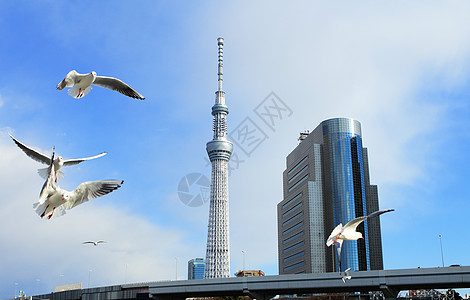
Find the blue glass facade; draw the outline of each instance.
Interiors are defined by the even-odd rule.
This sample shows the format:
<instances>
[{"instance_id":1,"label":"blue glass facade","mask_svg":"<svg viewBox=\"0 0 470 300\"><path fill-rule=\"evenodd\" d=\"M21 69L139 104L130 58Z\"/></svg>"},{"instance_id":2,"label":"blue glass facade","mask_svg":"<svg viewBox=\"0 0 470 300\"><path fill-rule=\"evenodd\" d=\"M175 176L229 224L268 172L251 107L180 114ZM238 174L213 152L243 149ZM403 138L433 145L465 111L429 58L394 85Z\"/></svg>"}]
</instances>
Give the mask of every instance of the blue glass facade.
<instances>
[{"instance_id":1,"label":"blue glass facade","mask_svg":"<svg viewBox=\"0 0 470 300\"><path fill-rule=\"evenodd\" d=\"M197 279L204 279L205 263L204 259L200 258L195 258L197 259L191 259L188 263L188 280Z\"/></svg>"},{"instance_id":2,"label":"blue glass facade","mask_svg":"<svg viewBox=\"0 0 470 300\"><path fill-rule=\"evenodd\" d=\"M363 148L361 128L359 121L348 118L336 118L323 121L311 132L301 132L298 146L286 157L286 168L283 174L283 199L278 205L278 258L280 274L318 273L340 271L335 247L326 247L325 241L333 229L340 223L344 225L354 218L379 210L377 186L370 184L367 148ZM359 225L357 229L365 237L356 241L345 241L342 246L341 261L341 271L350 268L355 271L383 269L383 263L380 227L380 218L373 218Z\"/></svg>"},{"instance_id":3,"label":"blue glass facade","mask_svg":"<svg viewBox=\"0 0 470 300\"><path fill-rule=\"evenodd\" d=\"M362 154L362 140L360 127L360 123L355 120L347 118L336 118L322 122L324 145L327 150L326 152L329 157L329 165L326 166L331 176L331 198L333 210L333 227L341 223L344 225L351 220L360 216L367 215L366 206L366 198L364 179L364 164ZM364 240L350 241L343 243L341 255L341 269L343 272L346 268L350 268L354 271L370 269L368 233L367 223L363 222L358 228L364 235ZM338 271L338 261L336 257L336 268Z\"/></svg>"}]
</instances>

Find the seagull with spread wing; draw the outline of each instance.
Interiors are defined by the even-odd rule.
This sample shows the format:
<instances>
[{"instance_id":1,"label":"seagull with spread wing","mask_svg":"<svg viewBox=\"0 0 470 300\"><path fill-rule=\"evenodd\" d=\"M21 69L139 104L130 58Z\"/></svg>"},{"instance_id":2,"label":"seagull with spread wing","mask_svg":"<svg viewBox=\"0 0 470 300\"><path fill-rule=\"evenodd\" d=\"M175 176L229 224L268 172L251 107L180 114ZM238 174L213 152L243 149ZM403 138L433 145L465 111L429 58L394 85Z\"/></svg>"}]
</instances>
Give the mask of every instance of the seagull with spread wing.
<instances>
[{"instance_id":1,"label":"seagull with spread wing","mask_svg":"<svg viewBox=\"0 0 470 300\"><path fill-rule=\"evenodd\" d=\"M64 159L59 155L53 162L54 167L55 171L55 182L57 182L57 173L61 179L65 174L60 170L62 166L70 166L78 164L85 161L101 157L107 154L107 152L103 152L94 156L82 158L72 159ZM50 165L51 161L49 157L41 153L22 143L16 139L10 134L10 136L15 143L26 155L35 160L44 164ZM38 170L39 175L45 179L48 177L50 171L49 168L43 168Z\"/></svg>"},{"instance_id":2,"label":"seagull with spread wing","mask_svg":"<svg viewBox=\"0 0 470 300\"><path fill-rule=\"evenodd\" d=\"M356 231L357 226L369 218L375 217L388 212L394 211L394 209L386 209L384 210L376 211L366 216L362 216L354 219L350 221L343 227L342 223L338 224L333 230L326 242L326 244L328 247L334 244L337 250L338 255L339 267L341 272L341 250L342 244L344 240L357 240L363 237L362 233Z\"/></svg>"},{"instance_id":3,"label":"seagull with spread wing","mask_svg":"<svg viewBox=\"0 0 470 300\"><path fill-rule=\"evenodd\" d=\"M129 97L141 100L146 99L143 96L128 85L119 79L111 77L102 76L98 76L95 71L85 74L80 74L75 70L71 70L66 76L57 86L57 90L62 90L66 87L73 87L68 90L68 94L76 99L81 98L90 92L92 88L91 85L94 85L109 89L120 93Z\"/></svg>"},{"instance_id":4,"label":"seagull with spread wing","mask_svg":"<svg viewBox=\"0 0 470 300\"><path fill-rule=\"evenodd\" d=\"M81 243L84 244L94 244L92 245L96 246L101 243L106 243L106 241L100 240L98 241L88 241Z\"/></svg>"},{"instance_id":5,"label":"seagull with spread wing","mask_svg":"<svg viewBox=\"0 0 470 300\"><path fill-rule=\"evenodd\" d=\"M120 188L124 181L122 180L113 180L89 181L82 183L73 191L69 191L59 188L54 182L55 173L54 160L54 151L53 151L49 168L50 172L44 184L40 193L39 201L33 204L33 208L41 218L47 217L49 220L53 217L57 208L58 213L54 216L60 216L65 214L65 210L69 210L92 199L100 197L112 192L117 189Z\"/></svg>"}]
</instances>

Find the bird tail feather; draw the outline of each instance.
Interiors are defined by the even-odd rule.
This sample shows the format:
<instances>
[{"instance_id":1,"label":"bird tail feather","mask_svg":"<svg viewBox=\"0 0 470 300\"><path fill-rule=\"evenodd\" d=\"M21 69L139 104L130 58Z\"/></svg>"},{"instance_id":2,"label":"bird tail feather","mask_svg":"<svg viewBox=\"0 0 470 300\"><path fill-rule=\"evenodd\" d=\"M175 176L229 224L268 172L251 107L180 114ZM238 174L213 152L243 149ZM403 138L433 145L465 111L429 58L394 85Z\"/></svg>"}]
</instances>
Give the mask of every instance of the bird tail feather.
<instances>
[{"instance_id":1,"label":"bird tail feather","mask_svg":"<svg viewBox=\"0 0 470 300\"><path fill-rule=\"evenodd\" d=\"M42 203L37 202L33 204L33 208L38 215L41 216L42 213L44 212L47 205L44 203L40 204Z\"/></svg>"},{"instance_id":2,"label":"bird tail feather","mask_svg":"<svg viewBox=\"0 0 470 300\"><path fill-rule=\"evenodd\" d=\"M86 95L90 92L92 88L91 86L87 87L84 91L80 91L80 90L77 84L76 86L72 88L67 91L69 95L73 97L74 98L80 98Z\"/></svg>"},{"instance_id":3,"label":"bird tail feather","mask_svg":"<svg viewBox=\"0 0 470 300\"><path fill-rule=\"evenodd\" d=\"M38 174L44 179L47 179L49 175L50 171L50 168L48 167L46 168L42 168L37 170ZM64 177L66 175L61 171L59 170L57 173L57 178L60 179Z\"/></svg>"}]
</instances>

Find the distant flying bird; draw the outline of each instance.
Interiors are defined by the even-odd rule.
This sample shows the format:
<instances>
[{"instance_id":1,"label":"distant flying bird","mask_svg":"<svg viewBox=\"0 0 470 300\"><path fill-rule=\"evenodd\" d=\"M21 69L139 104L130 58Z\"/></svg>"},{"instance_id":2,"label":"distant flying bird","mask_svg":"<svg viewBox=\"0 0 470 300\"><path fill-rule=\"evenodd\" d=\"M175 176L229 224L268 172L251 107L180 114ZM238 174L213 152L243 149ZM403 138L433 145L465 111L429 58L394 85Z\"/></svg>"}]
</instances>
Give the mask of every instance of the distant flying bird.
<instances>
[{"instance_id":1,"label":"distant flying bird","mask_svg":"<svg viewBox=\"0 0 470 300\"><path fill-rule=\"evenodd\" d=\"M101 240L99 241L88 241L81 243L84 244L94 244L92 245L96 246L101 243L106 243L106 241Z\"/></svg>"},{"instance_id":2,"label":"distant flying bird","mask_svg":"<svg viewBox=\"0 0 470 300\"><path fill-rule=\"evenodd\" d=\"M96 71L86 74L81 74L72 69L67 75L57 86L57 90L62 90L66 87L74 87L68 90L68 94L76 99L84 96L90 92L92 88L91 85L94 85L113 90L132 98L142 100L146 99L142 95L133 89L128 85L122 81L116 78L103 76L97 76Z\"/></svg>"},{"instance_id":3,"label":"distant flying bird","mask_svg":"<svg viewBox=\"0 0 470 300\"><path fill-rule=\"evenodd\" d=\"M378 216L384 213L394 211L394 209L387 209L378 211L372 213L367 216L362 216L354 219L350 221L343 227L342 223L341 223L335 227L325 243L328 247L334 244L337 250L340 269L341 271L341 250L342 244L344 240L357 240L363 237L361 232L357 232L356 229L358 225L367 219Z\"/></svg>"},{"instance_id":4,"label":"distant flying bird","mask_svg":"<svg viewBox=\"0 0 470 300\"><path fill-rule=\"evenodd\" d=\"M120 180L89 181L82 183L73 191L69 191L59 188L54 182L54 175L55 173L53 161L54 157L54 151L51 158L50 171L49 175L44 184L39 197L39 202L33 204L33 208L40 217L43 218L47 216L48 220L52 218L56 209L58 210L57 216L65 215L65 210L69 210L89 200L103 196L121 187L124 181Z\"/></svg>"},{"instance_id":5,"label":"distant flying bird","mask_svg":"<svg viewBox=\"0 0 470 300\"><path fill-rule=\"evenodd\" d=\"M349 268L344 271L344 275L342 276L342 280L345 284L346 280L350 280L351 278L351 277L349 273L351 269L352 268Z\"/></svg>"},{"instance_id":6,"label":"distant flying bird","mask_svg":"<svg viewBox=\"0 0 470 300\"><path fill-rule=\"evenodd\" d=\"M66 175L60 170L62 166L70 166L78 164L84 161L93 159L98 158L107 154L107 152L103 152L99 154L91 157L72 159L64 159L59 155L53 162L54 167L55 171L55 182L57 182L57 172L60 178ZM35 160L44 164L50 165L51 162L49 157L31 148L20 142L16 139L10 134L10 136L16 144L26 155ZM38 169L38 172L41 177L45 179L48 177L50 171L49 168Z\"/></svg>"}]
</instances>

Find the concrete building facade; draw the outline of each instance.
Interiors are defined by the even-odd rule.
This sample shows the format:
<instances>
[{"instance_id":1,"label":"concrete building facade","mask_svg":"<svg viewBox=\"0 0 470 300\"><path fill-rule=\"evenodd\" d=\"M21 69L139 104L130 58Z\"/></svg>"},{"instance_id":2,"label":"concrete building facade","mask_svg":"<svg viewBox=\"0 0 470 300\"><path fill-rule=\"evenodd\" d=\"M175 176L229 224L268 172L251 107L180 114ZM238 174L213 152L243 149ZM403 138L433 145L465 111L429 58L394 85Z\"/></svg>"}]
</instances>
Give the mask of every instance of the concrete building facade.
<instances>
[{"instance_id":1,"label":"concrete building facade","mask_svg":"<svg viewBox=\"0 0 470 300\"><path fill-rule=\"evenodd\" d=\"M334 247L326 247L326 240L334 227L340 223L344 225L351 220L378 210L378 200L377 185L370 185L368 157L367 149L362 146L361 124L356 120L348 118L336 118L324 121L311 132L301 133L298 146L286 157L286 169L283 173L283 199L278 205L278 246L279 274L316 273L338 271L338 263ZM353 271L383 269L382 248L379 218L372 218L357 227L364 234L364 240L343 242L341 256L342 260L341 267L342 271L350 267Z\"/></svg>"}]
</instances>

